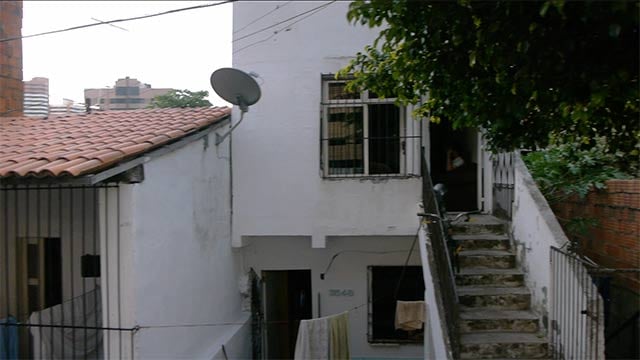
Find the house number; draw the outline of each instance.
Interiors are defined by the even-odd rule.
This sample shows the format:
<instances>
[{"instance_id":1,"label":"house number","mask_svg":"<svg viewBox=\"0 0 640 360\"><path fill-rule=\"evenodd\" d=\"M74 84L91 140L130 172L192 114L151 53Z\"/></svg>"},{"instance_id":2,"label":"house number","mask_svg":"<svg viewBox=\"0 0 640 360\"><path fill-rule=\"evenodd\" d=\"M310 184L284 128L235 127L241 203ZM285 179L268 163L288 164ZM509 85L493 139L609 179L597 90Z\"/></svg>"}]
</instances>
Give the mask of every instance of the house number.
<instances>
[{"instance_id":1,"label":"house number","mask_svg":"<svg viewBox=\"0 0 640 360\"><path fill-rule=\"evenodd\" d=\"M335 296L350 297L354 296L354 291L350 289L329 289L329 296Z\"/></svg>"}]
</instances>

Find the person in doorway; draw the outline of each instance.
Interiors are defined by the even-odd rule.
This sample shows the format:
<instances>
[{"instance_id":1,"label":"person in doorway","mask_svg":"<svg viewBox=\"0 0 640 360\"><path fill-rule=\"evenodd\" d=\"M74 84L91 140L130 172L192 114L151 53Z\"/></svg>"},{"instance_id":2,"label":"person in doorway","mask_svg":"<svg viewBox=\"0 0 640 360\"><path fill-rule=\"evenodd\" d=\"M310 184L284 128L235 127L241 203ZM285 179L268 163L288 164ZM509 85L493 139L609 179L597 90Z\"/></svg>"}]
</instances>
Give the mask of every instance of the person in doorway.
<instances>
[{"instance_id":1,"label":"person in doorway","mask_svg":"<svg viewBox=\"0 0 640 360\"><path fill-rule=\"evenodd\" d=\"M465 162L458 147L448 146L446 154L447 158L446 167L447 172L453 171L463 166Z\"/></svg>"}]
</instances>

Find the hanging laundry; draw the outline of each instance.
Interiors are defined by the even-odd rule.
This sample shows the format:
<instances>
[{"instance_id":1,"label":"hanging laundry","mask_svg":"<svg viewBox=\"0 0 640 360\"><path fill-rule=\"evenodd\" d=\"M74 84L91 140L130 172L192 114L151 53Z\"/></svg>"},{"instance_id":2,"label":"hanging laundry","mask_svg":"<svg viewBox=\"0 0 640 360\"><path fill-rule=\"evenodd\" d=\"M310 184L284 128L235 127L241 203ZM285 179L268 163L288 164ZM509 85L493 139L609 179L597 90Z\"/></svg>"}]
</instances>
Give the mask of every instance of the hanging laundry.
<instances>
[{"instance_id":1,"label":"hanging laundry","mask_svg":"<svg viewBox=\"0 0 640 360\"><path fill-rule=\"evenodd\" d=\"M32 313L29 318L29 324L36 324L55 325L47 328L36 326L30 328L33 347L33 358L38 359L104 359L102 336L103 331L97 328L101 328L102 318L101 295L98 287L63 303ZM83 323L96 328L76 329L69 327L62 327Z\"/></svg>"},{"instance_id":2,"label":"hanging laundry","mask_svg":"<svg viewBox=\"0 0 640 360\"><path fill-rule=\"evenodd\" d=\"M305 320L301 320L299 327L294 356L295 360L317 359L321 360L328 359L329 353L329 319L325 317L323 318Z\"/></svg>"},{"instance_id":3,"label":"hanging laundry","mask_svg":"<svg viewBox=\"0 0 640 360\"><path fill-rule=\"evenodd\" d=\"M418 330L422 329L425 318L425 301L397 301L395 321L395 328L398 329L408 331Z\"/></svg>"},{"instance_id":4,"label":"hanging laundry","mask_svg":"<svg viewBox=\"0 0 640 360\"><path fill-rule=\"evenodd\" d=\"M348 338L348 311L344 313L316 319L302 320L299 327L294 356L294 360L314 360L318 359L337 360L346 360L350 359L349 343Z\"/></svg>"},{"instance_id":5,"label":"hanging laundry","mask_svg":"<svg viewBox=\"0 0 640 360\"><path fill-rule=\"evenodd\" d=\"M14 317L10 316L0 321L0 359L19 359L19 348L17 320Z\"/></svg>"},{"instance_id":6,"label":"hanging laundry","mask_svg":"<svg viewBox=\"0 0 640 360\"><path fill-rule=\"evenodd\" d=\"M330 323L330 354L329 359L336 360L341 360L350 359L349 343L348 336L348 312L344 312L344 313L331 317L329 321Z\"/></svg>"}]
</instances>

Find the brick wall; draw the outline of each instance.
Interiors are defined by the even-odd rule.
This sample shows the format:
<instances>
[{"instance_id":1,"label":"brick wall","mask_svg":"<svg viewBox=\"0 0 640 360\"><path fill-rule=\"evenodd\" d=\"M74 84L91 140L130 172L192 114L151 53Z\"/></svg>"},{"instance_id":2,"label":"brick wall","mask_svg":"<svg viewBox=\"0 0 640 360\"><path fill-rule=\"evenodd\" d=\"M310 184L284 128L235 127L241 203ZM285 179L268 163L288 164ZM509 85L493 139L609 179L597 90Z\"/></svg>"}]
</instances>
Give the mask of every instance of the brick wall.
<instances>
[{"instance_id":1,"label":"brick wall","mask_svg":"<svg viewBox=\"0 0 640 360\"><path fill-rule=\"evenodd\" d=\"M553 209L569 238L577 240L582 253L601 265L612 268L640 268L640 179L632 180L611 180L607 182L607 189L603 191L592 192L584 199L573 197L560 204L552 205ZM593 218L597 219L598 223L594 228L590 228L586 234L582 236L571 235L566 228L566 220L574 217ZM620 284L636 293L640 293L640 276L636 274L624 274Z\"/></svg>"},{"instance_id":2,"label":"brick wall","mask_svg":"<svg viewBox=\"0 0 640 360\"><path fill-rule=\"evenodd\" d=\"M17 116L22 116L23 103L22 40L12 40L14 41L0 42L0 117ZM0 37L1 39L21 36L22 20L22 1L3 1L0 1Z\"/></svg>"}]
</instances>

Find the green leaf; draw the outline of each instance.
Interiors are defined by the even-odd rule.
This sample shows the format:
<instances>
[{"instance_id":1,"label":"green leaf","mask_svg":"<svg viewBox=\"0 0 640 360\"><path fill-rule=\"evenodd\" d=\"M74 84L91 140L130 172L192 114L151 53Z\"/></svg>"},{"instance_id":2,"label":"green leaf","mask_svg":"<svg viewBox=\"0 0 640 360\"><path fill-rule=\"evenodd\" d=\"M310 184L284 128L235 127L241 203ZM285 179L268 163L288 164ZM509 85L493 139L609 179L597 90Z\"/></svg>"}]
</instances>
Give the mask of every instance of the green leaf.
<instances>
[{"instance_id":1,"label":"green leaf","mask_svg":"<svg viewBox=\"0 0 640 360\"><path fill-rule=\"evenodd\" d=\"M539 12L539 15L544 18L551 5L551 1L545 1Z\"/></svg>"}]
</instances>

